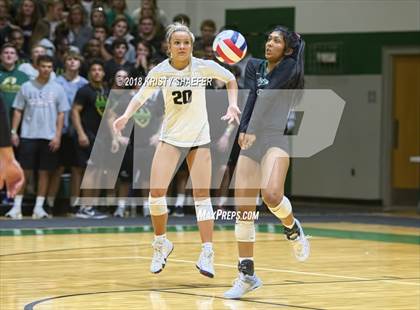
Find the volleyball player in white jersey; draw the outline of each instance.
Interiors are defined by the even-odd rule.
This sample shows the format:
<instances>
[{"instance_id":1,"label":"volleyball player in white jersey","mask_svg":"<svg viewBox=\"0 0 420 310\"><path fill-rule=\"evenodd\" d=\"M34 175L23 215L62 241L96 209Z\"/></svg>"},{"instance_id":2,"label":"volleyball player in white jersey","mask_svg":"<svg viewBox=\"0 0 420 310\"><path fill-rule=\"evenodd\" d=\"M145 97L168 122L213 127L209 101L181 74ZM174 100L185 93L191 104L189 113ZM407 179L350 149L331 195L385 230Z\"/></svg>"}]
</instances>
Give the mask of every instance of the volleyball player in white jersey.
<instances>
[{"instance_id":1,"label":"volleyball player in white jersey","mask_svg":"<svg viewBox=\"0 0 420 310\"><path fill-rule=\"evenodd\" d=\"M205 97L205 83L194 84L201 79L218 79L226 83L228 92L229 105L226 115L222 118L230 123L235 121L239 123L239 109L237 105L237 85L234 75L213 61L198 59L192 56L194 36L186 26L181 24L174 24L169 26L166 35L166 39L168 43L169 58L158 65L149 72L145 82L139 91L130 102L124 114L114 122L114 131L119 132L123 129L130 118L159 87L153 82L160 81L165 103L165 113L160 136L160 141L155 153L151 169L150 192L149 198L151 215L155 236L152 244L154 251L150 269L152 273L159 273L165 266L166 260L173 249L173 244L166 237L166 227L168 216L166 197L168 186L173 176L181 155L185 152L193 187L193 193L198 224L202 245L202 250L196 265L202 275L209 277L214 277L212 238L214 222L214 215L211 203L209 191L211 178L211 162L209 145L210 139Z\"/></svg>"}]
</instances>

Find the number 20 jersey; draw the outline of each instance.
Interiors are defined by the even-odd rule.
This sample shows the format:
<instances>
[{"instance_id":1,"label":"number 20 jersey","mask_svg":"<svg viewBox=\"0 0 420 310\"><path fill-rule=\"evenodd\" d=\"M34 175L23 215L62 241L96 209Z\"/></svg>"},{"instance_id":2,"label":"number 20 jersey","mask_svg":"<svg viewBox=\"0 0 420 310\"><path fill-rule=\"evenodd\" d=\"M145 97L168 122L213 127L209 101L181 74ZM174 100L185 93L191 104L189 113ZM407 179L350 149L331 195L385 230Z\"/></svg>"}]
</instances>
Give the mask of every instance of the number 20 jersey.
<instances>
[{"instance_id":1,"label":"number 20 jersey","mask_svg":"<svg viewBox=\"0 0 420 310\"><path fill-rule=\"evenodd\" d=\"M165 103L165 111L160 136L160 140L179 147L192 147L206 144L210 142L210 135L208 118L206 106L205 85L212 79L217 79L226 82L236 79L232 73L215 62L211 60L204 60L192 57L191 62L187 67L182 70L177 70L171 65L168 59L162 62L151 70L139 91L133 99L143 103L158 89L162 90ZM209 104L227 104L222 102L215 102Z\"/></svg>"}]
</instances>

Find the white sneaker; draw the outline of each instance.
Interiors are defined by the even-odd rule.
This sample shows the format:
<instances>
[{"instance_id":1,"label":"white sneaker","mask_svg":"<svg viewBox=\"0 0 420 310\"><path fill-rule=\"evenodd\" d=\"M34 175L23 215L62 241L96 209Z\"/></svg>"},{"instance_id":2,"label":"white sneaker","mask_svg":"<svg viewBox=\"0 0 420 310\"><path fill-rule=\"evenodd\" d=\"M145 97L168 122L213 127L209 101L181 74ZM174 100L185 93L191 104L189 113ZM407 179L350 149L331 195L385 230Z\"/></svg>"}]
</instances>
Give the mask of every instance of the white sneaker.
<instances>
[{"instance_id":1,"label":"white sneaker","mask_svg":"<svg viewBox=\"0 0 420 310\"><path fill-rule=\"evenodd\" d=\"M5 216L12 219L17 219L15 220L20 219L18 220L22 219L22 215L21 211L17 208L13 208L9 210L10 211L6 213Z\"/></svg>"},{"instance_id":2,"label":"white sneaker","mask_svg":"<svg viewBox=\"0 0 420 310\"><path fill-rule=\"evenodd\" d=\"M215 276L215 272L213 264L214 260L214 251L211 249L203 247L198 260L196 264L196 268L198 269L201 274L207 277L212 278Z\"/></svg>"},{"instance_id":3,"label":"white sneaker","mask_svg":"<svg viewBox=\"0 0 420 310\"><path fill-rule=\"evenodd\" d=\"M33 219L40 219L47 218L51 218L51 216L41 207L39 208L34 208L32 216Z\"/></svg>"},{"instance_id":4,"label":"white sneaker","mask_svg":"<svg viewBox=\"0 0 420 310\"><path fill-rule=\"evenodd\" d=\"M165 266L167 258L171 253L172 252L174 247L172 243L167 239L155 239L152 244L154 251L151 264L150 267L150 271L153 273L158 273L162 271Z\"/></svg>"},{"instance_id":5,"label":"white sneaker","mask_svg":"<svg viewBox=\"0 0 420 310\"><path fill-rule=\"evenodd\" d=\"M294 254L297 260L302 262L308 259L308 258L310 254L310 245L308 240L303 231L302 227L300 223L296 218L295 222L299 230L299 235L294 239L290 239L290 237L286 235L287 238L290 242L292 246Z\"/></svg>"},{"instance_id":6,"label":"white sneaker","mask_svg":"<svg viewBox=\"0 0 420 310\"><path fill-rule=\"evenodd\" d=\"M234 299L239 299L245 294L249 292L259 288L262 286L262 282L255 274L252 276L246 275L241 272L240 271L238 278L237 277L233 283L233 284L232 288L225 292L224 295L225 298Z\"/></svg>"},{"instance_id":7,"label":"white sneaker","mask_svg":"<svg viewBox=\"0 0 420 310\"><path fill-rule=\"evenodd\" d=\"M124 218L125 211L125 207L119 206L115 211L113 215L115 217Z\"/></svg>"}]
</instances>

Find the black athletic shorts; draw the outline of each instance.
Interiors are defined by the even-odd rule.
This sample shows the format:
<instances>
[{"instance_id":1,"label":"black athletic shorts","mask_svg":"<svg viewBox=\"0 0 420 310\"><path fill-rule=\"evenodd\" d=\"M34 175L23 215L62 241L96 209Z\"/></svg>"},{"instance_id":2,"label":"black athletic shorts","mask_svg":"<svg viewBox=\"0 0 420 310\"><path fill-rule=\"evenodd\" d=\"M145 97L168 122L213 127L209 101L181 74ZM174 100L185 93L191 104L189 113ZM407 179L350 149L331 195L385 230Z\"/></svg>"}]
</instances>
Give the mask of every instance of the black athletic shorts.
<instances>
[{"instance_id":1,"label":"black athletic shorts","mask_svg":"<svg viewBox=\"0 0 420 310\"><path fill-rule=\"evenodd\" d=\"M73 139L68 133L62 135L61 144L60 148L58 152L59 159L58 162L59 166L68 167L76 166L77 161L76 161L75 157L76 151Z\"/></svg>"},{"instance_id":2,"label":"black athletic shorts","mask_svg":"<svg viewBox=\"0 0 420 310\"><path fill-rule=\"evenodd\" d=\"M275 132L268 132L264 131L256 134L256 139L253 145L249 149L240 151L240 155L246 156L260 163L262 159L267 152L267 150L273 147L280 148L288 154L290 153L289 142L289 137Z\"/></svg>"},{"instance_id":3,"label":"black athletic shorts","mask_svg":"<svg viewBox=\"0 0 420 310\"><path fill-rule=\"evenodd\" d=\"M18 156L18 159L23 169L28 170L40 170L51 171L57 168L58 162L58 152L52 152L49 146L50 140L42 139L28 139L22 138L20 141Z\"/></svg>"}]
</instances>

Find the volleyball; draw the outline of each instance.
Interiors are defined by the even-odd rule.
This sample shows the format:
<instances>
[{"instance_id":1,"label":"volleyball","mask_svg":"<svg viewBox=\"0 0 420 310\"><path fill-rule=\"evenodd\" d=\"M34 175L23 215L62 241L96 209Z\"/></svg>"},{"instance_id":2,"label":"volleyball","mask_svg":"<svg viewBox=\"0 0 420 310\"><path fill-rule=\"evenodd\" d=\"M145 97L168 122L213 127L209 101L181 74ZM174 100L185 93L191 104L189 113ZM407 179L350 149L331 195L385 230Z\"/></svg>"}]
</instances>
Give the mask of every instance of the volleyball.
<instances>
[{"instance_id":1,"label":"volleyball","mask_svg":"<svg viewBox=\"0 0 420 310\"><path fill-rule=\"evenodd\" d=\"M244 36L240 33L236 31L230 30L225 30L218 34L215 39L213 43L213 50L217 59L221 62L232 65L238 62L244 58L246 54L247 50L247 45Z\"/></svg>"}]
</instances>

